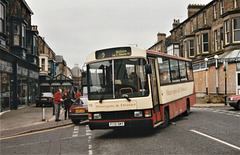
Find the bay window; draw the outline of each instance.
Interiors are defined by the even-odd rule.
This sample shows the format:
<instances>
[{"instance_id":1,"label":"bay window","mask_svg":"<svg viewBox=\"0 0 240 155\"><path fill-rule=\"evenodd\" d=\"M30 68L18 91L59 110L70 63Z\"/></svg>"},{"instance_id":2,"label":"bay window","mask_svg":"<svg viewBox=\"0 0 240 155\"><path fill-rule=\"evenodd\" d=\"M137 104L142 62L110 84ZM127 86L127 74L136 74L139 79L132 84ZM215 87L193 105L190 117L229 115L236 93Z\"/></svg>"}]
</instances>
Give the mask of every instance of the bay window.
<instances>
[{"instance_id":1,"label":"bay window","mask_svg":"<svg viewBox=\"0 0 240 155\"><path fill-rule=\"evenodd\" d=\"M13 25L13 45L16 46L20 46L25 48L26 46L26 28L25 24L24 24L20 22L14 22Z\"/></svg>"},{"instance_id":2,"label":"bay window","mask_svg":"<svg viewBox=\"0 0 240 155\"><path fill-rule=\"evenodd\" d=\"M214 40L215 44L215 51L219 50L218 49L218 37L217 30L215 30L214 33L214 38L215 42Z\"/></svg>"},{"instance_id":3,"label":"bay window","mask_svg":"<svg viewBox=\"0 0 240 155\"><path fill-rule=\"evenodd\" d=\"M197 35L197 54L200 54L200 35Z\"/></svg>"},{"instance_id":4,"label":"bay window","mask_svg":"<svg viewBox=\"0 0 240 155\"><path fill-rule=\"evenodd\" d=\"M208 33L204 33L206 34L202 34L202 39L203 43L202 47L203 46L202 48L203 52L208 52Z\"/></svg>"},{"instance_id":5,"label":"bay window","mask_svg":"<svg viewBox=\"0 0 240 155\"><path fill-rule=\"evenodd\" d=\"M228 44L230 41L229 26L229 20L226 20L225 23L225 44Z\"/></svg>"},{"instance_id":6,"label":"bay window","mask_svg":"<svg viewBox=\"0 0 240 155\"><path fill-rule=\"evenodd\" d=\"M5 8L3 4L1 2L0 5L0 32L3 33L5 32Z\"/></svg>"},{"instance_id":7,"label":"bay window","mask_svg":"<svg viewBox=\"0 0 240 155\"><path fill-rule=\"evenodd\" d=\"M189 40L189 55L190 57L194 57L194 40Z\"/></svg>"},{"instance_id":8,"label":"bay window","mask_svg":"<svg viewBox=\"0 0 240 155\"><path fill-rule=\"evenodd\" d=\"M240 40L240 17L236 18L234 18L233 21L233 41L235 42L239 42Z\"/></svg>"}]
</instances>

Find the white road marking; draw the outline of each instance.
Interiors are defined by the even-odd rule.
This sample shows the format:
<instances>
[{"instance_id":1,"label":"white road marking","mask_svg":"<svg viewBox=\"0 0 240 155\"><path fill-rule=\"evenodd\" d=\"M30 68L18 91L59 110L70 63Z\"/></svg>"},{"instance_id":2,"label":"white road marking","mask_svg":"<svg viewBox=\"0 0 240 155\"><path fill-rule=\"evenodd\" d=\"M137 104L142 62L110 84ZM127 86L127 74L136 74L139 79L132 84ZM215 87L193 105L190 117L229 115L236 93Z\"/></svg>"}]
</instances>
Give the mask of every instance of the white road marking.
<instances>
[{"instance_id":1,"label":"white road marking","mask_svg":"<svg viewBox=\"0 0 240 155\"><path fill-rule=\"evenodd\" d=\"M92 136L91 130L90 130L88 125L86 125L86 134L88 137L88 151L89 153L87 154L92 155L93 154L91 141L92 137L91 134Z\"/></svg>"},{"instance_id":2,"label":"white road marking","mask_svg":"<svg viewBox=\"0 0 240 155\"><path fill-rule=\"evenodd\" d=\"M213 137L208 135L195 130L189 130L191 131L198 134L206 137L221 143L236 149L239 150L240 150L240 147L236 146L226 142Z\"/></svg>"}]
</instances>

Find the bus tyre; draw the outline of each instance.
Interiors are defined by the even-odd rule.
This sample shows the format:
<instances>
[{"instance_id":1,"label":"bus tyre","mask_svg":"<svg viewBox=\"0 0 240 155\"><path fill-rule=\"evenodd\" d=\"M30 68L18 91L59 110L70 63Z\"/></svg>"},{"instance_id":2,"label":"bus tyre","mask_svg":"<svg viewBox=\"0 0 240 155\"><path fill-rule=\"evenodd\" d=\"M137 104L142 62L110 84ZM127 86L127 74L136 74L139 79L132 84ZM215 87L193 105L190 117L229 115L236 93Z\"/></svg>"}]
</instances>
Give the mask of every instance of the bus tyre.
<instances>
[{"instance_id":1,"label":"bus tyre","mask_svg":"<svg viewBox=\"0 0 240 155\"><path fill-rule=\"evenodd\" d=\"M182 114L185 116L188 116L190 113L190 105L189 101L187 101L186 107L186 111Z\"/></svg>"},{"instance_id":2,"label":"bus tyre","mask_svg":"<svg viewBox=\"0 0 240 155\"><path fill-rule=\"evenodd\" d=\"M160 126L163 128L167 127L169 123L169 114L167 109L164 109L164 121L162 125Z\"/></svg>"}]
</instances>

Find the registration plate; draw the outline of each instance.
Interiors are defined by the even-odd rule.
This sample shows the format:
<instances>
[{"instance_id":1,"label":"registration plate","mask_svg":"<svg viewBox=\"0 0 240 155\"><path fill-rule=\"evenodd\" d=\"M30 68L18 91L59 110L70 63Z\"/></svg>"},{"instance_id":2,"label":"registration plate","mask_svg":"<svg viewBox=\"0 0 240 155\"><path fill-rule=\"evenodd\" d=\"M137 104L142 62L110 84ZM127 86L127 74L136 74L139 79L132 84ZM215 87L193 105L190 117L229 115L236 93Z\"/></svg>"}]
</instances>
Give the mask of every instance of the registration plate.
<instances>
[{"instance_id":1,"label":"registration plate","mask_svg":"<svg viewBox=\"0 0 240 155\"><path fill-rule=\"evenodd\" d=\"M121 126L125 126L125 122L109 122L109 127L114 127Z\"/></svg>"},{"instance_id":2,"label":"registration plate","mask_svg":"<svg viewBox=\"0 0 240 155\"><path fill-rule=\"evenodd\" d=\"M40 100L47 100L47 98L43 98Z\"/></svg>"},{"instance_id":3,"label":"registration plate","mask_svg":"<svg viewBox=\"0 0 240 155\"><path fill-rule=\"evenodd\" d=\"M75 112L79 113L83 112L84 114L85 110L83 109L76 109Z\"/></svg>"}]
</instances>

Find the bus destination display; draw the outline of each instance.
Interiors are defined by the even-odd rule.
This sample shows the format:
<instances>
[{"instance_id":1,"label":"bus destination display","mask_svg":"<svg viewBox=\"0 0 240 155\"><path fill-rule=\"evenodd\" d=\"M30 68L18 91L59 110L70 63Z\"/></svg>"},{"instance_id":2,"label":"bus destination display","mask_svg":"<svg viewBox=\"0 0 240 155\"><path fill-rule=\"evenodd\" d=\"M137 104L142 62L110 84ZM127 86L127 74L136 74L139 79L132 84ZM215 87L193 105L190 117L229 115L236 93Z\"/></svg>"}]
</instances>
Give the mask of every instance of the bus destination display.
<instances>
[{"instance_id":1,"label":"bus destination display","mask_svg":"<svg viewBox=\"0 0 240 155\"><path fill-rule=\"evenodd\" d=\"M131 48L127 47L123 48L115 48L111 49L103 50L96 51L96 59L102 59L111 57L115 57L130 56L131 54Z\"/></svg>"}]
</instances>

